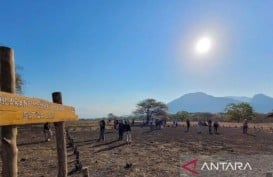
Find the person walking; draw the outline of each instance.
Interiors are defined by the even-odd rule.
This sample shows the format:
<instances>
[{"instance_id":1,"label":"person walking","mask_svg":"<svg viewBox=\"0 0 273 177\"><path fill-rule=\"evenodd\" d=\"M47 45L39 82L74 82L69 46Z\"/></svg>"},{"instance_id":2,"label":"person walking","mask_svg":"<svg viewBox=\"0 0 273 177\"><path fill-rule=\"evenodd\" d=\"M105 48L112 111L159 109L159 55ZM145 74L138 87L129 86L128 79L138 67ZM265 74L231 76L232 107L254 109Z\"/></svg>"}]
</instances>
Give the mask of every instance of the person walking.
<instances>
[{"instance_id":1,"label":"person walking","mask_svg":"<svg viewBox=\"0 0 273 177\"><path fill-rule=\"evenodd\" d=\"M45 140L46 142L50 141L52 134L52 133L49 123L48 122L44 124L44 128L43 129Z\"/></svg>"},{"instance_id":2,"label":"person walking","mask_svg":"<svg viewBox=\"0 0 273 177\"><path fill-rule=\"evenodd\" d=\"M98 141L102 141L101 140L105 141L105 122L106 121L102 120L99 122L100 130L99 137Z\"/></svg>"},{"instance_id":3,"label":"person walking","mask_svg":"<svg viewBox=\"0 0 273 177\"><path fill-rule=\"evenodd\" d=\"M243 134L247 134L248 127L248 123L247 119L244 119L243 124Z\"/></svg>"}]
</instances>

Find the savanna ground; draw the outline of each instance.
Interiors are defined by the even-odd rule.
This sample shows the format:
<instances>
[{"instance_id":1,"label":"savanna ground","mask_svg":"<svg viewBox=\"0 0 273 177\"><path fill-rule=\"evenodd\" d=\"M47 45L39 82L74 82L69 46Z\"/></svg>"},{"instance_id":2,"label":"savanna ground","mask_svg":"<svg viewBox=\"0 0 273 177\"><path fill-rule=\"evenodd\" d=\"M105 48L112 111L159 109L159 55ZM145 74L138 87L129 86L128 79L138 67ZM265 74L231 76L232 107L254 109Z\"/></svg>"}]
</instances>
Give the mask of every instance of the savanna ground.
<instances>
[{"instance_id":1,"label":"savanna ground","mask_svg":"<svg viewBox=\"0 0 273 177\"><path fill-rule=\"evenodd\" d=\"M90 176L95 177L121 177L125 176L136 177L154 177L179 176L181 168L181 155L190 155L194 156L199 155L231 154L240 155L254 154L269 155L273 155L273 144L272 123L250 125L249 135L242 134L241 124L229 123L220 124L219 134L208 135L208 127L204 127L203 134L197 134L195 125L191 126L190 132L184 133L185 128L183 123L176 127L169 127L159 130L150 131L150 127L144 127L136 126L132 127L132 134L133 140L132 144L128 145L123 141L117 141L118 135L111 124L107 126L105 142L97 142L98 134L98 122L92 121L80 121L76 122L67 122L65 126L69 129L69 133L80 151L80 160L83 166L88 167ZM19 177L55 177L57 173L56 146L54 136L50 142L44 142L42 127L41 125L32 125L28 126L20 127L18 131L18 143L19 155L18 159ZM68 148L68 171L71 171L74 167L75 156L71 148ZM74 173L69 176L78 177L82 176L80 173ZM133 165L129 168L124 168L127 163Z\"/></svg>"}]
</instances>

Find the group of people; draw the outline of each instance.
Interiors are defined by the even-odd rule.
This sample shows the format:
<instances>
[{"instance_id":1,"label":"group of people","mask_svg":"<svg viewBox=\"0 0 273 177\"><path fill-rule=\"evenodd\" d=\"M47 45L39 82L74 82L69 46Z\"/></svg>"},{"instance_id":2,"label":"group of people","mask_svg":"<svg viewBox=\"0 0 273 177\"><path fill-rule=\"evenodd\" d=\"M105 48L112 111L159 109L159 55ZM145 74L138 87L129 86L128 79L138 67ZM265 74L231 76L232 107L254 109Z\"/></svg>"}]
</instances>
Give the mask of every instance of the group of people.
<instances>
[{"instance_id":1,"label":"group of people","mask_svg":"<svg viewBox=\"0 0 273 177\"><path fill-rule=\"evenodd\" d=\"M212 126L214 130L215 135L216 134L218 134L219 123L218 121L214 121L212 124L212 121L210 119L206 122L203 122L199 120L197 126L197 133L200 134L202 133L202 130L204 126L208 126L209 135L210 134L212 134ZM190 120L188 119L186 119L186 128L185 132L189 132L190 126Z\"/></svg>"},{"instance_id":2,"label":"group of people","mask_svg":"<svg viewBox=\"0 0 273 177\"><path fill-rule=\"evenodd\" d=\"M217 134L218 134L219 122L217 120L212 123L212 120L209 119L207 122L208 123L204 122L203 122L199 120L197 126L197 133L200 134L202 133L203 126L208 126L208 128L209 134L213 134L212 132L212 128L213 126L214 133ZM247 134L248 128L248 120L246 119L244 119L243 124L243 134ZM189 132L190 126L190 120L188 119L186 119L186 126L187 128L185 132Z\"/></svg>"},{"instance_id":3,"label":"group of people","mask_svg":"<svg viewBox=\"0 0 273 177\"><path fill-rule=\"evenodd\" d=\"M115 120L114 123L114 129L118 131L118 139L119 141L123 140L123 139L124 133L126 137L126 141L129 145L132 141L131 128L129 121L121 120ZM99 137L98 141L105 141L105 121L103 120L102 119L99 123L100 130Z\"/></svg>"},{"instance_id":4,"label":"group of people","mask_svg":"<svg viewBox=\"0 0 273 177\"><path fill-rule=\"evenodd\" d=\"M152 120L151 118L148 122L149 127L150 126L151 131L156 129L160 129L165 127L166 125L166 120L161 120L152 118ZM144 125L145 127L145 120L143 120L142 128Z\"/></svg>"},{"instance_id":5,"label":"group of people","mask_svg":"<svg viewBox=\"0 0 273 177\"><path fill-rule=\"evenodd\" d=\"M121 120L115 120L114 123L114 129L118 131L118 140L123 140L123 137L125 133L127 143L131 143L132 142L131 127L129 121ZM52 131L49 123L48 122L43 125L43 129L44 137L46 142L50 141L52 136ZM105 120L101 120L100 122L99 120L99 137L98 141L105 141L105 134L106 124Z\"/></svg>"},{"instance_id":6,"label":"group of people","mask_svg":"<svg viewBox=\"0 0 273 177\"><path fill-rule=\"evenodd\" d=\"M118 139L119 141L123 140L123 137L125 133L127 143L131 143L132 141L131 127L129 121L125 120L114 120L114 129L118 131ZM215 134L218 134L219 122L217 121L211 122L213 121L209 119L207 122L203 122L199 119L197 126L197 133L200 134L202 133L202 130L204 126L208 126L208 128L209 134L213 134L212 131L212 127ZM105 141L105 133L106 125L105 120L101 120L100 122L99 120L99 137L98 141ZM45 123L43 129L45 141L50 141L52 134L52 132L49 123ZM150 125L151 127L155 127L160 129L166 122L157 120L153 120ZM248 128L248 123L247 119L244 119L243 124L243 134L247 134ZM191 126L190 121L189 119L186 119L186 128L185 132L189 132L190 126ZM178 126L178 122L176 121L172 124L176 127ZM134 121L132 121L132 126L134 123Z\"/></svg>"}]
</instances>

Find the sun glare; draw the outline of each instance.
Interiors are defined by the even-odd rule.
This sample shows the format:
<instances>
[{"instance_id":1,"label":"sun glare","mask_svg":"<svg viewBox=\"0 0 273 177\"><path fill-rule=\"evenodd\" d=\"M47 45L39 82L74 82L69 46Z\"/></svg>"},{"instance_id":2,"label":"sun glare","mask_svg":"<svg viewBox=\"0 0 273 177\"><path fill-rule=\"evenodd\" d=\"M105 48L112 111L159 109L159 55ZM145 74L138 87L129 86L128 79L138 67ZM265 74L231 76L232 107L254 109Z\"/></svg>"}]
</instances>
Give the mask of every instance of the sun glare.
<instances>
[{"instance_id":1,"label":"sun glare","mask_svg":"<svg viewBox=\"0 0 273 177\"><path fill-rule=\"evenodd\" d=\"M202 54L204 54L210 51L212 44L211 39L208 37L203 37L199 39L196 44L195 48L197 53Z\"/></svg>"}]
</instances>

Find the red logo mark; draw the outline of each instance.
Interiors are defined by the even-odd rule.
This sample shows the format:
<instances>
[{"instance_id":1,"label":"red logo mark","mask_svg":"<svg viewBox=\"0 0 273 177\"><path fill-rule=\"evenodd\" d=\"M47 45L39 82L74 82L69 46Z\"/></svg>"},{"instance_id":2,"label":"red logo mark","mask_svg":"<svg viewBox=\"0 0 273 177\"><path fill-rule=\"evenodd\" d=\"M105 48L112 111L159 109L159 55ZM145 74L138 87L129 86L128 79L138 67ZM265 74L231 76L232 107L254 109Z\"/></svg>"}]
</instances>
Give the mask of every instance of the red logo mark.
<instances>
[{"instance_id":1,"label":"red logo mark","mask_svg":"<svg viewBox=\"0 0 273 177\"><path fill-rule=\"evenodd\" d=\"M197 163L198 159L194 159L194 160L187 162L186 163L182 165L182 168L187 171L188 171L193 174L198 174L198 172L196 170ZM193 168L188 167L190 166L193 166Z\"/></svg>"}]
</instances>

